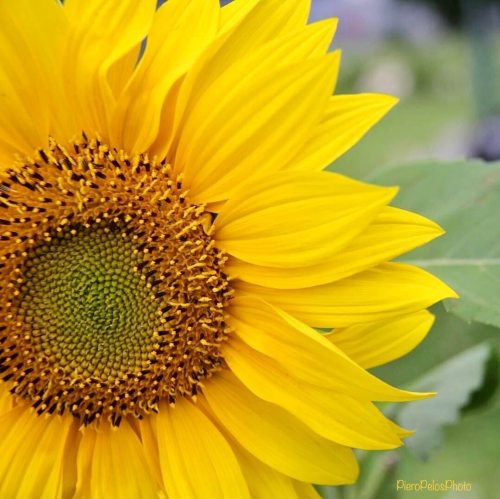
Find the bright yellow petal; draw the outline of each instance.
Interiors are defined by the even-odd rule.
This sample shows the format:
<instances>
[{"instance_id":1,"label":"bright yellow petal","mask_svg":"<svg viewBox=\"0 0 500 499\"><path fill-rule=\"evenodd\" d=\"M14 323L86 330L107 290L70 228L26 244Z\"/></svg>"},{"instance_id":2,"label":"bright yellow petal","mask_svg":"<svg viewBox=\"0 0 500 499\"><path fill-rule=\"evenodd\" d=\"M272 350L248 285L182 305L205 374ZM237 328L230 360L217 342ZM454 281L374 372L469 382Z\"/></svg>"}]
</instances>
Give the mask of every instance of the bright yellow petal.
<instances>
[{"instance_id":1,"label":"bright yellow petal","mask_svg":"<svg viewBox=\"0 0 500 499\"><path fill-rule=\"evenodd\" d=\"M0 494L1 498L18 499L34 498L41 499L58 499L62 497L63 483L64 450L72 428L73 418L52 416L48 417L39 416L31 409L23 405L16 408L0 417Z\"/></svg>"},{"instance_id":2,"label":"bright yellow petal","mask_svg":"<svg viewBox=\"0 0 500 499\"><path fill-rule=\"evenodd\" d=\"M254 294L277 306L306 323L315 327L343 327L370 322L379 321L424 309L445 298L457 298L456 293L436 277L423 270L411 265L395 263L385 263L371 269L339 281L324 285L301 289L279 290L253 285L238 280L234 285L238 292Z\"/></svg>"},{"instance_id":3,"label":"bright yellow petal","mask_svg":"<svg viewBox=\"0 0 500 499\"><path fill-rule=\"evenodd\" d=\"M431 240L443 233L442 229L436 224L425 218L410 212L391 207L384 207L371 224L367 227L344 248L338 253L313 266L283 269L251 264L235 258L230 259L225 268L226 273L232 277L262 286L281 289L292 289L316 286L339 280L394 258Z\"/></svg>"},{"instance_id":4,"label":"bright yellow petal","mask_svg":"<svg viewBox=\"0 0 500 499\"><path fill-rule=\"evenodd\" d=\"M175 161L176 167L184 172L186 185L190 188L191 196L194 200L202 202L213 202L226 199L241 181L259 172L277 170L293 156L306 138L303 134L318 122L325 103L333 89L339 66L338 52L319 58L279 67L273 71L262 71L249 78L237 72L230 86L226 83L212 86L200 99L185 123Z\"/></svg>"},{"instance_id":5,"label":"bright yellow petal","mask_svg":"<svg viewBox=\"0 0 500 499\"><path fill-rule=\"evenodd\" d=\"M196 59L215 37L218 31L220 10L217 0L193 0L189 2L182 0L170 0L161 6L154 18L154 22L148 36L146 51L131 82L119 102L117 110L113 117L113 141L133 153L144 152L156 139L160 125L160 120L164 101L177 80L189 69Z\"/></svg>"},{"instance_id":6,"label":"bright yellow petal","mask_svg":"<svg viewBox=\"0 0 500 499\"><path fill-rule=\"evenodd\" d=\"M119 0L66 0L63 5L70 27L70 34L66 43L66 54L63 69L67 94L74 113L77 113L80 129L91 135L98 133L103 139L108 140L109 126L115 103L113 89L117 83L110 84L110 75L113 65L129 54L145 37L149 30L156 8L156 0L144 0L137 2L126 2Z\"/></svg>"},{"instance_id":7,"label":"bright yellow petal","mask_svg":"<svg viewBox=\"0 0 500 499\"><path fill-rule=\"evenodd\" d=\"M204 392L211 409L222 424L233 436L235 440L258 459L280 472L299 480L324 484L351 483L356 479L358 471L357 464L351 450L322 438L310 430L282 408L258 398L248 390L229 371L223 371L207 383Z\"/></svg>"},{"instance_id":8,"label":"bright yellow petal","mask_svg":"<svg viewBox=\"0 0 500 499\"><path fill-rule=\"evenodd\" d=\"M227 343L226 349L230 351L230 358L241 364L238 350L245 346L234 342L239 338L250 346L251 350L244 348L248 355L265 362L270 361L270 368L275 368L273 361L280 363L289 374L285 376L287 380L291 376L318 387L328 388L364 400L409 400L420 398L425 395L399 390L388 385L372 375L358 365L322 335L284 312L270 306L261 300L250 297L235 298L229 312L229 320L237 336ZM266 356L255 355L254 349Z\"/></svg>"},{"instance_id":9,"label":"bright yellow petal","mask_svg":"<svg viewBox=\"0 0 500 499\"><path fill-rule=\"evenodd\" d=\"M244 475L247 482L252 499L268 499L272 498L281 499L302 499L302 496L297 493L295 489L295 481L283 474L266 465L239 446L234 445L233 448Z\"/></svg>"},{"instance_id":10,"label":"bright yellow petal","mask_svg":"<svg viewBox=\"0 0 500 499\"><path fill-rule=\"evenodd\" d=\"M3 167L10 166L16 152L24 155L31 154L36 148L46 145L50 127L50 110L60 116L60 109L50 109L54 103L53 98L59 87L59 83L62 78L57 73L58 56L64 34L64 20L61 6L53 0L42 0L35 2L28 0L0 2L0 18L2 22L0 37L0 57L2 62L0 69L0 161ZM64 108L64 102L59 95L58 104Z\"/></svg>"},{"instance_id":11,"label":"bright yellow petal","mask_svg":"<svg viewBox=\"0 0 500 499\"><path fill-rule=\"evenodd\" d=\"M387 321L371 323L334 330L327 338L361 366L369 368L384 364L400 357L412 350L423 340L434 322L434 316L425 310L409 314Z\"/></svg>"},{"instance_id":12,"label":"bright yellow petal","mask_svg":"<svg viewBox=\"0 0 500 499\"><path fill-rule=\"evenodd\" d=\"M281 172L244 185L221 210L216 220L216 235L217 245L232 256L253 264L277 267L301 267L317 264L326 258L338 252L366 227L376 215L395 195L397 189L377 187L349 180L339 175L323 172L311 174Z\"/></svg>"},{"instance_id":13,"label":"bright yellow petal","mask_svg":"<svg viewBox=\"0 0 500 499\"><path fill-rule=\"evenodd\" d=\"M159 487L155 482L148 468L144 455L144 450L138 437L128 422L124 419L119 427L115 428L108 424L101 424L98 429L88 428L83 433L78 456L78 470L79 480L77 484L76 498L87 498L87 493L96 498L122 498L149 499L158 497L161 491Z\"/></svg>"},{"instance_id":14,"label":"bright yellow petal","mask_svg":"<svg viewBox=\"0 0 500 499\"><path fill-rule=\"evenodd\" d=\"M248 498L249 494L245 480L231 447L214 425L196 406L181 397L174 408L162 405L156 419L156 424L161 468L169 499L182 499L199 497L223 499Z\"/></svg>"},{"instance_id":15,"label":"bright yellow petal","mask_svg":"<svg viewBox=\"0 0 500 499\"><path fill-rule=\"evenodd\" d=\"M353 146L398 102L397 98L391 96L379 94L360 94L358 95L340 95L332 97L321 121L298 154L288 165L287 169L306 171L318 171L329 165Z\"/></svg>"}]
</instances>

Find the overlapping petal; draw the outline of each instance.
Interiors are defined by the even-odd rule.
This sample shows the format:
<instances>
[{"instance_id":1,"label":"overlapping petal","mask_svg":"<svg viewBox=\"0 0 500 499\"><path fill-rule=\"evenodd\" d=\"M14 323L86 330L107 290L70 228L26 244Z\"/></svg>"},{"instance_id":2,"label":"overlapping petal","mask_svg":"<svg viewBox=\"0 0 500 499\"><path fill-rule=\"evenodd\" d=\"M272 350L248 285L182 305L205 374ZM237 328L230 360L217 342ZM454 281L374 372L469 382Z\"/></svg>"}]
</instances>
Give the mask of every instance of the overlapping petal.
<instances>
[{"instance_id":1,"label":"overlapping petal","mask_svg":"<svg viewBox=\"0 0 500 499\"><path fill-rule=\"evenodd\" d=\"M159 496L161 489L154 479L148 467L140 440L128 421L124 420L118 429L108 424L100 425L99 430L87 429L82 435L77 457L78 475L75 497L83 499L89 497L102 498L106 497L148 499Z\"/></svg>"},{"instance_id":2,"label":"overlapping petal","mask_svg":"<svg viewBox=\"0 0 500 499\"><path fill-rule=\"evenodd\" d=\"M341 280L328 284L306 288L286 290L278 290L239 281L235 283L235 288L242 293L249 293L259 296L308 324L315 327L341 327L383 320L407 313L412 313L428 307L446 298L457 298L457 293L431 274L412 265L396 263L386 263Z\"/></svg>"},{"instance_id":3,"label":"overlapping petal","mask_svg":"<svg viewBox=\"0 0 500 499\"><path fill-rule=\"evenodd\" d=\"M391 320L364 324L337 329L326 335L328 339L362 367L369 368L384 364L403 356L416 347L425 337L434 322L434 316L425 309L412 314L406 314Z\"/></svg>"},{"instance_id":4,"label":"overlapping petal","mask_svg":"<svg viewBox=\"0 0 500 499\"><path fill-rule=\"evenodd\" d=\"M211 421L203 414L199 408L184 399L180 399L173 408L162 405L155 421L158 440L160 465L169 499L182 499L194 497L229 499L250 497L246 483L236 458L229 444Z\"/></svg>"},{"instance_id":5,"label":"overlapping petal","mask_svg":"<svg viewBox=\"0 0 500 499\"><path fill-rule=\"evenodd\" d=\"M281 172L243 185L219 213L215 223L217 244L224 251L248 263L281 268L303 267L317 264L339 251L361 232L396 193L396 189L376 187L350 180L338 175L319 172L315 175Z\"/></svg>"},{"instance_id":6,"label":"overlapping petal","mask_svg":"<svg viewBox=\"0 0 500 499\"><path fill-rule=\"evenodd\" d=\"M337 253L330 257L326 258L315 265L305 265L294 268L282 268L257 265L235 258L230 259L226 266L226 272L233 277L250 283L272 288L283 289L305 288L325 284L342 279L392 259L433 239L443 233L442 229L435 223L417 214L391 207L384 207L371 223L358 235Z\"/></svg>"},{"instance_id":7,"label":"overlapping petal","mask_svg":"<svg viewBox=\"0 0 500 499\"><path fill-rule=\"evenodd\" d=\"M349 483L355 480L358 472L357 464L351 450L321 437L305 426L297 419L278 406L256 397L230 372L223 371L214 380L207 384L204 392L210 406L215 415L241 446L260 460L280 472L299 480L315 483Z\"/></svg>"},{"instance_id":8,"label":"overlapping petal","mask_svg":"<svg viewBox=\"0 0 500 499\"><path fill-rule=\"evenodd\" d=\"M62 69L65 80L65 88L72 111L78 119L78 134L83 130L89 135L99 134L104 140L109 140L109 129L116 102L116 98L109 80L112 66L128 56L132 50L139 49L140 44L147 34L154 17L156 5L156 0L146 0L138 2L126 2L118 0L111 0L104 2L97 0L68 0L63 8L69 23L69 32L65 45L65 55Z\"/></svg>"},{"instance_id":9,"label":"overlapping petal","mask_svg":"<svg viewBox=\"0 0 500 499\"><path fill-rule=\"evenodd\" d=\"M0 497L19 499L36 497L42 499L61 499L63 492L63 476L64 454L67 440L71 439L71 434L74 430L72 417L52 417L48 420L39 416L23 404L0 416Z\"/></svg>"}]
</instances>

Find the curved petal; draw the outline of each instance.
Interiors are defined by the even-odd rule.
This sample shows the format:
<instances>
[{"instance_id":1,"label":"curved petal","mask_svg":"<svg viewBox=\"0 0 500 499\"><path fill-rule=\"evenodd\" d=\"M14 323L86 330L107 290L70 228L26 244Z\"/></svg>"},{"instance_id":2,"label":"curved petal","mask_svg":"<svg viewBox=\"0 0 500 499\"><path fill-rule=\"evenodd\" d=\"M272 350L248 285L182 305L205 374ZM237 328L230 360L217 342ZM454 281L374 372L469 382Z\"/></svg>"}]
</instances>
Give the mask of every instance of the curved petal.
<instances>
[{"instance_id":1,"label":"curved petal","mask_svg":"<svg viewBox=\"0 0 500 499\"><path fill-rule=\"evenodd\" d=\"M457 294L440 280L429 273L411 265L395 263L386 263L339 281L324 285L300 289L278 290L254 285L236 280L232 286L241 293L251 293L282 309L313 327L342 327L383 320L407 313L412 313L428 307L446 298L457 298Z\"/></svg>"},{"instance_id":2,"label":"curved petal","mask_svg":"<svg viewBox=\"0 0 500 499\"><path fill-rule=\"evenodd\" d=\"M329 340L360 365L365 368L375 367L387 363L400 357L412 350L424 339L434 322L434 315L424 310L415 313L406 315L387 321L364 324L335 330L326 336Z\"/></svg>"},{"instance_id":3,"label":"curved petal","mask_svg":"<svg viewBox=\"0 0 500 499\"><path fill-rule=\"evenodd\" d=\"M399 101L396 97L380 94L359 94L357 95L340 95L332 97L320 122L297 155L285 168L296 171L319 171L326 167L351 148Z\"/></svg>"},{"instance_id":4,"label":"curved petal","mask_svg":"<svg viewBox=\"0 0 500 499\"><path fill-rule=\"evenodd\" d=\"M321 172L314 174L281 172L243 185L220 211L215 222L217 245L224 251L240 259L253 264L285 268L301 267L318 264L328 257L338 252L365 228L377 214L395 195L396 189L373 186L350 180L336 174Z\"/></svg>"},{"instance_id":5,"label":"curved petal","mask_svg":"<svg viewBox=\"0 0 500 499\"><path fill-rule=\"evenodd\" d=\"M212 411L225 428L229 431L240 445L264 463L284 474L303 481L326 484L352 483L356 478L359 471L352 450L322 438L310 430L288 412L255 396L240 383L233 374L227 371L222 371L212 380L206 383L204 393Z\"/></svg>"},{"instance_id":6,"label":"curved petal","mask_svg":"<svg viewBox=\"0 0 500 499\"><path fill-rule=\"evenodd\" d=\"M112 67L142 42L148 32L156 10L156 0L143 0L139 2L126 2L119 0L109 0L105 2L98 0L65 0L64 8L70 27L66 48L63 68L68 99L74 112L78 117L79 133L83 130L89 135L98 134L105 140L109 140L109 129L111 118L115 105L115 96L109 80Z\"/></svg>"},{"instance_id":7,"label":"curved petal","mask_svg":"<svg viewBox=\"0 0 500 499\"><path fill-rule=\"evenodd\" d=\"M160 461L163 477L169 499L182 499L194 497L229 499L250 497L245 480L233 451L226 440L209 419L196 406L181 397L173 408L163 404L157 416L153 416L156 420Z\"/></svg>"},{"instance_id":8,"label":"curved petal","mask_svg":"<svg viewBox=\"0 0 500 499\"><path fill-rule=\"evenodd\" d=\"M274 369L279 362L289 374L285 375L286 382L290 382L290 377L298 379L312 385L333 390L363 400L385 400L397 401L423 398L427 394L419 394L397 389L383 382L359 366L322 335L282 311L270 306L261 300L251 297L235 298L229 312L229 320L238 338L232 338L225 346L225 358L231 368L239 364L243 370L249 361L244 361L242 352L253 358L255 365L269 363L270 369ZM236 340L239 339L246 343L250 349ZM256 355L258 351L265 356Z\"/></svg>"},{"instance_id":9,"label":"curved petal","mask_svg":"<svg viewBox=\"0 0 500 499\"><path fill-rule=\"evenodd\" d=\"M339 252L321 262L316 265L285 269L252 264L236 258L231 258L226 265L225 272L232 277L257 285L280 289L293 289L310 287L325 284L345 278L392 259L410 250L422 245L443 234L443 230L435 223L419 215L403 210L387 206L383 208L369 226L350 242Z\"/></svg>"},{"instance_id":10,"label":"curved petal","mask_svg":"<svg viewBox=\"0 0 500 499\"><path fill-rule=\"evenodd\" d=\"M389 422L371 402L364 400L356 392L356 399L340 391L336 391L305 382L301 378L272 359L260 354L240 341L234 341L234 349L228 348L228 365L243 383L256 395L285 409L320 436L342 445L369 450L392 449L402 445L401 439ZM402 400L407 400L409 396L402 396ZM359 389L355 386L353 392Z\"/></svg>"},{"instance_id":11,"label":"curved petal","mask_svg":"<svg viewBox=\"0 0 500 499\"><path fill-rule=\"evenodd\" d=\"M333 89L337 75L339 63L338 53L332 53L322 57L280 67L272 71L262 71L249 79L238 73L231 85L214 85L201 98L185 123L175 161L176 167L184 172L186 185L195 201L204 203L224 200L246 178L259 172L276 171L296 153L305 139L304 133L318 122L325 103Z\"/></svg>"},{"instance_id":12,"label":"curved petal","mask_svg":"<svg viewBox=\"0 0 500 499\"><path fill-rule=\"evenodd\" d=\"M234 444L233 448L244 475L247 482L252 499L267 499L271 498L288 499L302 499L301 495L297 494L294 484L294 480L268 466L261 461L257 459L238 445Z\"/></svg>"},{"instance_id":13,"label":"curved petal","mask_svg":"<svg viewBox=\"0 0 500 499\"><path fill-rule=\"evenodd\" d=\"M113 141L132 153L144 152L155 141L159 129L163 103L176 82L191 66L201 53L215 39L219 26L220 7L216 0L170 0L161 6L155 16L147 41L146 51L133 77L120 100L113 118Z\"/></svg>"},{"instance_id":14,"label":"curved petal","mask_svg":"<svg viewBox=\"0 0 500 499\"><path fill-rule=\"evenodd\" d=\"M78 472L78 478L76 490L76 498L97 497L147 499L158 497L161 491L160 487L156 484L147 465L142 444L127 420L123 420L120 426L116 428L106 423L100 425L98 429L88 428L83 433L77 458Z\"/></svg>"},{"instance_id":15,"label":"curved petal","mask_svg":"<svg viewBox=\"0 0 500 499\"><path fill-rule=\"evenodd\" d=\"M42 0L35 2L28 0L20 0L15 2L0 2L0 17L2 21L2 28L0 32L0 56L2 63L0 67L0 163L5 166L10 166L15 154L30 155L35 149L45 145L48 139L51 117L49 110L51 106L61 120L64 113L54 105L57 96L59 106L62 100L58 94L61 79L57 75L60 52L66 28L62 8L58 2L51 0Z\"/></svg>"},{"instance_id":16,"label":"curved petal","mask_svg":"<svg viewBox=\"0 0 500 499\"><path fill-rule=\"evenodd\" d=\"M67 440L72 429L73 418L52 416L47 418L39 416L31 409L23 405L17 407L0 417L0 486L0 497L15 499L22 499L34 497L42 499L61 499L63 490L63 477L64 453Z\"/></svg>"}]
</instances>

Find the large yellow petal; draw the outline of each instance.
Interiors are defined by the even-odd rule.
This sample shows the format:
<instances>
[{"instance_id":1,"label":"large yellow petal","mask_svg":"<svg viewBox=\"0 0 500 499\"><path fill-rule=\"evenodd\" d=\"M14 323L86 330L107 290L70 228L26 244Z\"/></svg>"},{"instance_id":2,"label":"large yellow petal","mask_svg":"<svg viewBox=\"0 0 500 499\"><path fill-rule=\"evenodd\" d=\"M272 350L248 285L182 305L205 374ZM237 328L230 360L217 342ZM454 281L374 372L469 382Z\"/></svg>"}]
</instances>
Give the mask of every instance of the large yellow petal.
<instances>
[{"instance_id":1,"label":"large yellow petal","mask_svg":"<svg viewBox=\"0 0 500 499\"><path fill-rule=\"evenodd\" d=\"M268 499L272 498L281 499L302 499L302 496L297 493L295 489L295 481L291 479L287 476L273 469L254 457L238 445L234 444L233 448L248 485L252 499Z\"/></svg>"},{"instance_id":2,"label":"large yellow petal","mask_svg":"<svg viewBox=\"0 0 500 499\"><path fill-rule=\"evenodd\" d=\"M55 0L42 0L35 2L28 0L0 2L0 19L2 19L2 28L0 32L0 57L2 62L0 68L0 161L3 166L9 166L17 152L23 155L32 154L35 149L46 144L50 128L51 111L61 118L60 107L64 109L65 103L58 92L62 78L58 73L59 57L65 30L65 25L62 8ZM54 106L57 94L59 108Z\"/></svg>"},{"instance_id":3,"label":"large yellow petal","mask_svg":"<svg viewBox=\"0 0 500 499\"><path fill-rule=\"evenodd\" d=\"M190 188L192 199L202 202L213 202L226 199L241 181L258 172L276 171L293 156L306 138L305 132L318 122L323 108L333 89L337 75L339 63L338 53L333 53L319 58L279 67L273 71L262 71L247 79L244 74L236 74L230 86L226 83L212 86L200 99L185 124L175 160L176 167L184 172L186 185Z\"/></svg>"},{"instance_id":4,"label":"large yellow petal","mask_svg":"<svg viewBox=\"0 0 500 499\"><path fill-rule=\"evenodd\" d=\"M77 114L79 127L90 135L97 133L105 140L109 140L109 125L115 105L115 96L113 90L117 85L109 82L112 66L129 54L145 37L149 30L156 8L156 0L144 0L136 2L130 2L118 0L108 0L104 2L97 0L66 0L63 6L71 29L66 44L66 52L63 69L67 94L73 110Z\"/></svg>"},{"instance_id":5,"label":"large yellow petal","mask_svg":"<svg viewBox=\"0 0 500 499\"><path fill-rule=\"evenodd\" d=\"M282 311L270 306L259 299L246 297L235 299L228 318L235 332L235 337L225 345L225 358L230 366L252 376L255 367L247 367L248 360L241 358L246 355L253 360L254 365L260 364L262 370L277 370L286 371L283 377L288 383L295 379L317 387L329 389L360 400L388 400L397 401L419 399L428 395L409 392L392 387L375 377L359 366L344 353L319 333Z\"/></svg>"},{"instance_id":6,"label":"large yellow petal","mask_svg":"<svg viewBox=\"0 0 500 499\"><path fill-rule=\"evenodd\" d=\"M118 107L113 119L113 140L130 152L137 153L146 151L156 138L159 130L163 103L176 82L191 66L197 58L216 36L219 26L220 9L217 0L170 0L161 6L154 18L154 22L149 33L145 53L133 78L119 101Z\"/></svg>"},{"instance_id":7,"label":"large yellow petal","mask_svg":"<svg viewBox=\"0 0 500 499\"><path fill-rule=\"evenodd\" d=\"M161 468L169 499L182 499L200 497L211 499L229 499L250 497L246 483L236 458L229 444L210 420L196 406L181 397L173 408L162 403L158 414L155 418Z\"/></svg>"},{"instance_id":8,"label":"large yellow petal","mask_svg":"<svg viewBox=\"0 0 500 499\"><path fill-rule=\"evenodd\" d=\"M350 180L336 174L321 172L314 174L306 174L295 172L281 172L243 185L218 214L216 221L216 244L227 253L249 263L275 267L303 267L316 264L338 252L368 225L382 208L395 196L396 189L379 187Z\"/></svg>"},{"instance_id":9,"label":"large yellow petal","mask_svg":"<svg viewBox=\"0 0 500 499\"><path fill-rule=\"evenodd\" d=\"M360 365L366 369L387 363L404 355L412 350L423 340L434 322L434 315L424 310L414 313L401 316L391 320L360 325L337 329L326 336L329 340Z\"/></svg>"},{"instance_id":10,"label":"large yellow petal","mask_svg":"<svg viewBox=\"0 0 500 499\"><path fill-rule=\"evenodd\" d=\"M358 471L357 464L351 450L322 438L310 430L282 408L258 398L248 390L229 371L223 371L207 383L204 392L211 409L222 424L233 436L238 443L260 460L280 472L303 481L326 484L351 483L356 479Z\"/></svg>"},{"instance_id":11,"label":"large yellow petal","mask_svg":"<svg viewBox=\"0 0 500 499\"><path fill-rule=\"evenodd\" d=\"M0 417L0 497L12 499L25 499L29 498L46 499L58 499L62 497L63 483L64 454L66 443L72 429L73 418L69 416L65 417L52 416L48 417L39 416L31 409L24 405L17 407Z\"/></svg>"},{"instance_id":12,"label":"large yellow petal","mask_svg":"<svg viewBox=\"0 0 500 499\"><path fill-rule=\"evenodd\" d=\"M428 307L437 302L446 298L457 298L457 294L440 280L427 272L411 265L396 263L386 263L339 281L328 284L308 288L288 290L278 290L237 281L233 284L237 291L256 295L277 306L306 323L315 327L342 327L383 320L407 313L412 313Z\"/></svg>"},{"instance_id":13,"label":"large yellow petal","mask_svg":"<svg viewBox=\"0 0 500 499\"><path fill-rule=\"evenodd\" d=\"M83 433L78 456L78 479L76 497L81 498L93 497L98 498L122 498L149 499L158 497L161 490L154 480L147 465L144 454L144 450L138 437L128 422L124 419L119 427L115 428L106 423L100 425L98 429L88 428Z\"/></svg>"},{"instance_id":14,"label":"large yellow petal","mask_svg":"<svg viewBox=\"0 0 500 499\"><path fill-rule=\"evenodd\" d=\"M440 227L426 218L410 212L391 207L384 207L372 222L341 251L315 265L284 269L252 264L232 257L227 264L225 270L231 277L240 279L257 285L281 289L292 289L316 286L339 280L394 258L431 240L443 233Z\"/></svg>"},{"instance_id":15,"label":"large yellow petal","mask_svg":"<svg viewBox=\"0 0 500 499\"><path fill-rule=\"evenodd\" d=\"M330 164L352 147L398 102L397 98L391 96L379 94L361 94L357 95L340 95L332 97L320 122L306 142L304 146L293 160L287 165L287 169L306 171L316 171L321 170Z\"/></svg>"}]
</instances>

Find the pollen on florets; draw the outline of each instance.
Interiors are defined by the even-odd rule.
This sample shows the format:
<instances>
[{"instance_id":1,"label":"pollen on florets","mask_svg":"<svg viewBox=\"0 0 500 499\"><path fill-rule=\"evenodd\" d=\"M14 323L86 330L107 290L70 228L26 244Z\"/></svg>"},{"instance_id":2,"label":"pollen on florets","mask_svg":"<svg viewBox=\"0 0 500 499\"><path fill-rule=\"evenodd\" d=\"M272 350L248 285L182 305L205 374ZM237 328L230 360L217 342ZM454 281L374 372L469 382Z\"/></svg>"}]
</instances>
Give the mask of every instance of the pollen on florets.
<instances>
[{"instance_id":1,"label":"pollen on florets","mask_svg":"<svg viewBox=\"0 0 500 499\"><path fill-rule=\"evenodd\" d=\"M229 332L225 320L225 310L232 293L229 282L222 269L226 258L214 244L211 214L203 206L191 203L179 177L174 176L167 162L151 161L145 154L129 158L124 152L111 149L97 139L89 140L84 136L69 152L53 141L33 159L25 161L0 174L0 370L0 378L9 383L12 394L30 402L39 413L71 413L86 425L105 417L117 426L126 415L140 417L157 409L160 399L174 404L177 396L195 397L203 380L224 365L220 349Z\"/></svg>"}]
</instances>

